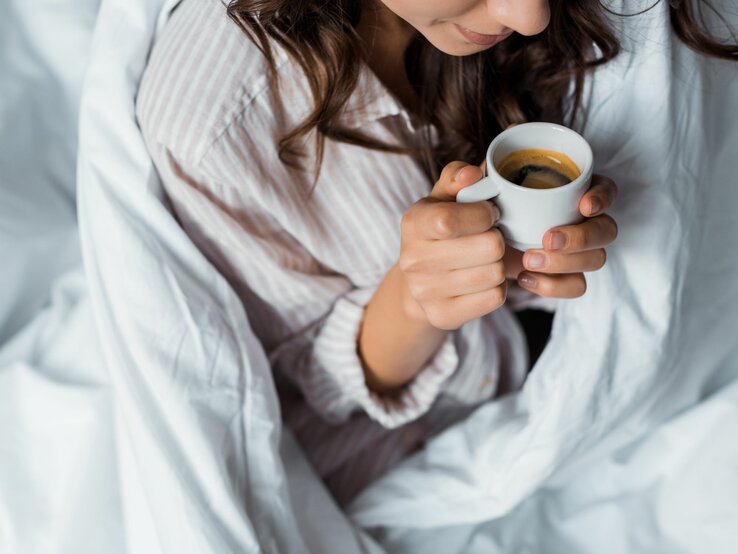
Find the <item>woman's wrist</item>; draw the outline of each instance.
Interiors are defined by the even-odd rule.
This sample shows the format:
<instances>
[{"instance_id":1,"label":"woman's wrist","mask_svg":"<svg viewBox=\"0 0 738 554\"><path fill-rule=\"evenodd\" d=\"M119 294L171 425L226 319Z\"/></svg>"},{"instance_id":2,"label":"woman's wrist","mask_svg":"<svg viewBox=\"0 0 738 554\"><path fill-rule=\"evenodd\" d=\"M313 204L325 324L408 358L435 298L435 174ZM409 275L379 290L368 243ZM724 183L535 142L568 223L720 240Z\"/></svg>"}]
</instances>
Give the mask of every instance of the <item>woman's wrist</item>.
<instances>
[{"instance_id":1,"label":"woman's wrist","mask_svg":"<svg viewBox=\"0 0 738 554\"><path fill-rule=\"evenodd\" d=\"M396 264L390 269L367 306L358 339L358 351L364 365L365 379L368 387L375 392L385 394L395 391L411 380L433 356L447 335L447 331L435 328L430 324L421 307L411 296L401 270Z\"/></svg>"},{"instance_id":2,"label":"woman's wrist","mask_svg":"<svg viewBox=\"0 0 738 554\"><path fill-rule=\"evenodd\" d=\"M405 317L409 320L421 325L426 324L424 325L432 326L428 320L426 313L419 302L414 298L406 281L404 275L401 271L397 271L400 282L400 292L402 299L401 303Z\"/></svg>"}]
</instances>

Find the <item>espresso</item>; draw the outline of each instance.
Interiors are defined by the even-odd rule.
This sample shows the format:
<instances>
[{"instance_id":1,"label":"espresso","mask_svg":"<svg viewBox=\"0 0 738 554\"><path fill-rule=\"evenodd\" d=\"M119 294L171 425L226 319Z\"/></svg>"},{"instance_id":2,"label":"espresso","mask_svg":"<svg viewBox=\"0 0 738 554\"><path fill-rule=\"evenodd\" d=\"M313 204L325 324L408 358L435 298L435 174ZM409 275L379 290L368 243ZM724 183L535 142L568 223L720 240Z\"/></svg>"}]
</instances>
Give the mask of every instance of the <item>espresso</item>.
<instances>
[{"instance_id":1,"label":"espresso","mask_svg":"<svg viewBox=\"0 0 738 554\"><path fill-rule=\"evenodd\" d=\"M556 151L544 149L522 149L511 153L498 164L496 168L500 175L508 181L527 188L542 189L556 188L567 184L578 178L581 174L577 165L565 154Z\"/></svg>"}]
</instances>

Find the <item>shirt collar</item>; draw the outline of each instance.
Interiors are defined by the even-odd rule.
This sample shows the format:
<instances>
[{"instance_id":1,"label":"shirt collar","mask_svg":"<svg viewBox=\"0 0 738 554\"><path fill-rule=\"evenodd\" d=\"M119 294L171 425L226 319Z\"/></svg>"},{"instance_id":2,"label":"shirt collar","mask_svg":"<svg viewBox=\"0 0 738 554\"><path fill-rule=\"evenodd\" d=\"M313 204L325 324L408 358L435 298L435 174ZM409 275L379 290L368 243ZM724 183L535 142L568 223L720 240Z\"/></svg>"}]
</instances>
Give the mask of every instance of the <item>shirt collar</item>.
<instances>
[{"instance_id":1,"label":"shirt collar","mask_svg":"<svg viewBox=\"0 0 738 554\"><path fill-rule=\"evenodd\" d=\"M362 62L356 86L349 97L339 116L341 123L349 129L355 129L387 117L401 116L410 130L417 130L408 112L399 101L386 87L366 63ZM292 61L286 52L280 47L274 47L279 68L286 64L297 66L296 62Z\"/></svg>"}]
</instances>

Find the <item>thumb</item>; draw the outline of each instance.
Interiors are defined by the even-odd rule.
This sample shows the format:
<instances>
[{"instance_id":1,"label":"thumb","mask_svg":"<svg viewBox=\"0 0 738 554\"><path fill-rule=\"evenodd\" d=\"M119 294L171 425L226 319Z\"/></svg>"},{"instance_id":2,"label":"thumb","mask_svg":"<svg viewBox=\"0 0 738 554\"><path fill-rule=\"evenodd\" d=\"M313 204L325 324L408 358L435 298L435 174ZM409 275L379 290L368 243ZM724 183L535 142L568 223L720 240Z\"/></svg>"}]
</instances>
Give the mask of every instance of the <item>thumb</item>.
<instances>
[{"instance_id":1,"label":"thumb","mask_svg":"<svg viewBox=\"0 0 738 554\"><path fill-rule=\"evenodd\" d=\"M434 186L429 196L442 201L451 201L455 200L457 193L462 189L473 184L483 178L483 171L478 167L462 162L457 161L449 163L445 166L439 179Z\"/></svg>"}]
</instances>

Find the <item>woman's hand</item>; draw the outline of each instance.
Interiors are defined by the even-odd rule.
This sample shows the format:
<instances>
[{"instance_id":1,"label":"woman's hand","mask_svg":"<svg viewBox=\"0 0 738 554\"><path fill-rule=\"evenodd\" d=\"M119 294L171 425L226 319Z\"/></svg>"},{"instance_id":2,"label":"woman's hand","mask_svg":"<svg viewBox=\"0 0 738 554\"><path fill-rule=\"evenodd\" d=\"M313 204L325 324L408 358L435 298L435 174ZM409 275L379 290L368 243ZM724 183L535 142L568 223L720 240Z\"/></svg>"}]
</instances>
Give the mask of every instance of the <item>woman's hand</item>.
<instances>
[{"instance_id":1,"label":"woman's hand","mask_svg":"<svg viewBox=\"0 0 738 554\"><path fill-rule=\"evenodd\" d=\"M505 257L506 274L508 278L516 279L520 286L541 296L565 298L581 297L586 291L586 282L583 272L594 271L602 268L606 260L606 254L604 248L614 242L618 233L617 225L613 219L604 213L612 204L617 194L617 187L611 179L603 176L595 175L590 188L580 200L579 207L580 213L588 219L579 224L558 227L548 230L543 238L543 249L531 249L523 253L508 246Z\"/></svg>"},{"instance_id":2,"label":"woman's hand","mask_svg":"<svg viewBox=\"0 0 738 554\"><path fill-rule=\"evenodd\" d=\"M502 260L506 247L500 231L492 227L499 217L499 209L490 202L463 204L455 202L456 193L461 189L481 179L483 175L481 168L460 162L452 162L446 166L429 196L418 201L405 212L401 226L401 250L398 264L406 285L403 301L407 314L416 319L426 321L435 328L448 330L457 328L469 321L493 311L505 303L507 288L505 267Z\"/></svg>"}]
</instances>

